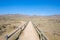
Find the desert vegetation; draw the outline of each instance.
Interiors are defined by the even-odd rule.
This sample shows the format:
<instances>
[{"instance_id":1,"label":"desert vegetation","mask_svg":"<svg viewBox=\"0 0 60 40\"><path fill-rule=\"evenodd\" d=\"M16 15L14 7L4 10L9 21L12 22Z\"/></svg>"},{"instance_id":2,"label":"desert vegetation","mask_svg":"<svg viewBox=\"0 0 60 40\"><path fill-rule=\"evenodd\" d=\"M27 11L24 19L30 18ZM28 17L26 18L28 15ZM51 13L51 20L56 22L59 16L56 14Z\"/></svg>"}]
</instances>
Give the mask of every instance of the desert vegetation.
<instances>
[{"instance_id":1,"label":"desert vegetation","mask_svg":"<svg viewBox=\"0 0 60 40\"><path fill-rule=\"evenodd\" d=\"M19 26L24 23L25 19L24 21L21 21L24 20L19 17L17 17L18 15L17 16L15 15L10 16L12 15L0 15L0 39L2 39L6 36L5 35L9 33L15 29L19 27L17 26ZM20 19L21 19L21 20L20 20Z\"/></svg>"},{"instance_id":2,"label":"desert vegetation","mask_svg":"<svg viewBox=\"0 0 60 40\"><path fill-rule=\"evenodd\" d=\"M21 25L22 24L21 20L22 21L26 22L30 20L36 25L37 25L37 27L45 33L50 40L60 40L60 15L47 16L33 16L21 15L16 14L14 15L0 15L0 38L3 38L3 34L4 35L10 32L18 27L18 25Z\"/></svg>"},{"instance_id":3,"label":"desert vegetation","mask_svg":"<svg viewBox=\"0 0 60 40\"><path fill-rule=\"evenodd\" d=\"M47 16L44 16L40 17L35 18L37 17L35 17L31 20L36 24L38 28L42 30L47 36L50 40L60 40L60 17L59 19L60 16L49 16L45 17Z\"/></svg>"}]
</instances>

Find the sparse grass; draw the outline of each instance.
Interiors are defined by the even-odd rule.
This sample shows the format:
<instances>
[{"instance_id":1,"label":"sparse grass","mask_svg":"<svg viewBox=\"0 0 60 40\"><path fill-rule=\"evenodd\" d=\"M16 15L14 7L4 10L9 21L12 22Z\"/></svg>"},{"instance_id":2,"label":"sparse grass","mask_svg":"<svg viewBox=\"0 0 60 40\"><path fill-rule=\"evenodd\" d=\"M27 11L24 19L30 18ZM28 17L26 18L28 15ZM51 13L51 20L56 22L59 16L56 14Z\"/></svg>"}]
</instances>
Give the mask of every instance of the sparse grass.
<instances>
[{"instance_id":1,"label":"sparse grass","mask_svg":"<svg viewBox=\"0 0 60 40\"><path fill-rule=\"evenodd\" d=\"M13 20L11 20L7 18L5 19L6 18L1 18L0 21L0 39L4 40L5 35L9 33L15 29L24 22L25 21L23 21L19 19L13 18ZM18 34L17 33L17 35L18 35Z\"/></svg>"},{"instance_id":2,"label":"sparse grass","mask_svg":"<svg viewBox=\"0 0 60 40\"><path fill-rule=\"evenodd\" d=\"M16 28L17 28L17 26L21 24L21 21L26 21L30 20L37 25L38 28L43 30L44 33L52 40L60 40L60 36L56 35L53 34L55 33L60 34L60 17L55 17L51 16L53 17L47 17L49 16L45 17L41 16L43 17L34 17L36 16L32 17L27 17L29 16L25 17L27 16L21 16L23 17L19 16L20 17L12 16L3 16L1 17L0 18L0 31L1 35L0 36L4 36L3 35L10 32ZM4 32L2 32L2 29L7 30Z\"/></svg>"},{"instance_id":3,"label":"sparse grass","mask_svg":"<svg viewBox=\"0 0 60 40\"><path fill-rule=\"evenodd\" d=\"M60 19L52 18L54 17L50 18L51 17L46 18L42 17L44 18L35 18L31 20L37 25L37 27L43 30L43 33L44 31L46 35L52 40L60 40L60 36L59 36L55 35L57 36L53 35L53 33L59 33L60 35ZM49 37L49 35L50 35L50 36Z\"/></svg>"}]
</instances>

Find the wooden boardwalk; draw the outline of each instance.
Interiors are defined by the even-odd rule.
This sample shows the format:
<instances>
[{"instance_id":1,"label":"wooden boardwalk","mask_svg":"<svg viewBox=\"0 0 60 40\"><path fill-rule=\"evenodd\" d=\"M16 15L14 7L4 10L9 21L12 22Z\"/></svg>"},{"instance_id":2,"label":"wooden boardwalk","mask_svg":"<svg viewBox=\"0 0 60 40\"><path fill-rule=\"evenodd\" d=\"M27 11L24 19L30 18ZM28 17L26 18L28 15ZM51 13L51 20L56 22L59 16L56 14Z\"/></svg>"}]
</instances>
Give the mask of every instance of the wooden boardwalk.
<instances>
[{"instance_id":1,"label":"wooden boardwalk","mask_svg":"<svg viewBox=\"0 0 60 40\"><path fill-rule=\"evenodd\" d=\"M7 35L5 38L5 40L49 40L47 38L42 31L37 28L37 26L30 21L26 23L21 27L18 27L17 29L12 32L10 33L12 34Z\"/></svg>"},{"instance_id":2,"label":"wooden boardwalk","mask_svg":"<svg viewBox=\"0 0 60 40\"><path fill-rule=\"evenodd\" d=\"M30 20L29 22L25 29L24 28L24 32L23 30L18 40L39 40L39 37L32 23L31 22Z\"/></svg>"}]
</instances>

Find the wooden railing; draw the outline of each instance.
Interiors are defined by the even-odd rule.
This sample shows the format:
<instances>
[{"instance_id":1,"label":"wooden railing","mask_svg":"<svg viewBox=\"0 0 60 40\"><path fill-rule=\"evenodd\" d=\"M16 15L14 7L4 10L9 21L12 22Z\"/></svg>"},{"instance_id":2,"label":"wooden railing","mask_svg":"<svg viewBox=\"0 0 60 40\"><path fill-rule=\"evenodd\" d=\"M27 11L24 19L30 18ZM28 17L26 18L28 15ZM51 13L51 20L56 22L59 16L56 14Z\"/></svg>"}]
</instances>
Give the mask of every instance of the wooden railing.
<instances>
[{"instance_id":1,"label":"wooden railing","mask_svg":"<svg viewBox=\"0 0 60 40\"><path fill-rule=\"evenodd\" d=\"M36 30L39 36L40 40L48 40L48 39L44 33L38 28L36 27L38 26L33 23L32 24L34 25L34 27Z\"/></svg>"},{"instance_id":2,"label":"wooden railing","mask_svg":"<svg viewBox=\"0 0 60 40\"><path fill-rule=\"evenodd\" d=\"M28 22L23 25L24 26L19 27L10 34L9 34L5 36L5 40L18 40L20 35L22 32L26 27L29 21ZM32 23L39 36L40 40L48 40L48 39L44 33L39 29L36 27L38 26Z\"/></svg>"},{"instance_id":3,"label":"wooden railing","mask_svg":"<svg viewBox=\"0 0 60 40\"><path fill-rule=\"evenodd\" d=\"M28 23L28 22L23 25L24 26L19 27L9 34L8 33L5 37L5 40L18 40L21 33L25 28Z\"/></svg>"}]
</instances>

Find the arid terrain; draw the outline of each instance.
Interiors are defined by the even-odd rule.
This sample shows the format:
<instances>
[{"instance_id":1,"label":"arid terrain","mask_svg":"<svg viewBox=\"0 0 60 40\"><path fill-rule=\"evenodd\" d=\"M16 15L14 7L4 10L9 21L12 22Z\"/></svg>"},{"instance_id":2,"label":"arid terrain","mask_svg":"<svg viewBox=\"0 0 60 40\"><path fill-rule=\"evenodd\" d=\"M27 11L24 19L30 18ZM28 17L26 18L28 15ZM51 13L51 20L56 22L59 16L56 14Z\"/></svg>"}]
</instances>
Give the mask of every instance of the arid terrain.
<instances>
[{"instance_id":1,"label":"arid terrain","mask_svg":"<svg viewBox=\"0 0 60 40\"><path fill-rule=\"evenodd\" d=\"M33 17L32 21L36 24L38 28L44 32L50 40L60 40L60 15L55 15L51 16L39 16Z\"/></svg>"},{"instance_id":2,"label":"arid terrain","mask_svg":"<svg viewBox=\"0 0 60 40\"><path fill-rule=\"evenodd\" d=\"M36 25L37 25L38 28L43 31L48 38L50 40L60 40L60 15L56 15L48 16L31 16L18 14L8 14L6 15L0 15L0 40L3 40L4 36L9 33L15 29L19 26L30 20Z\"/></svg>"}]
</instances>

